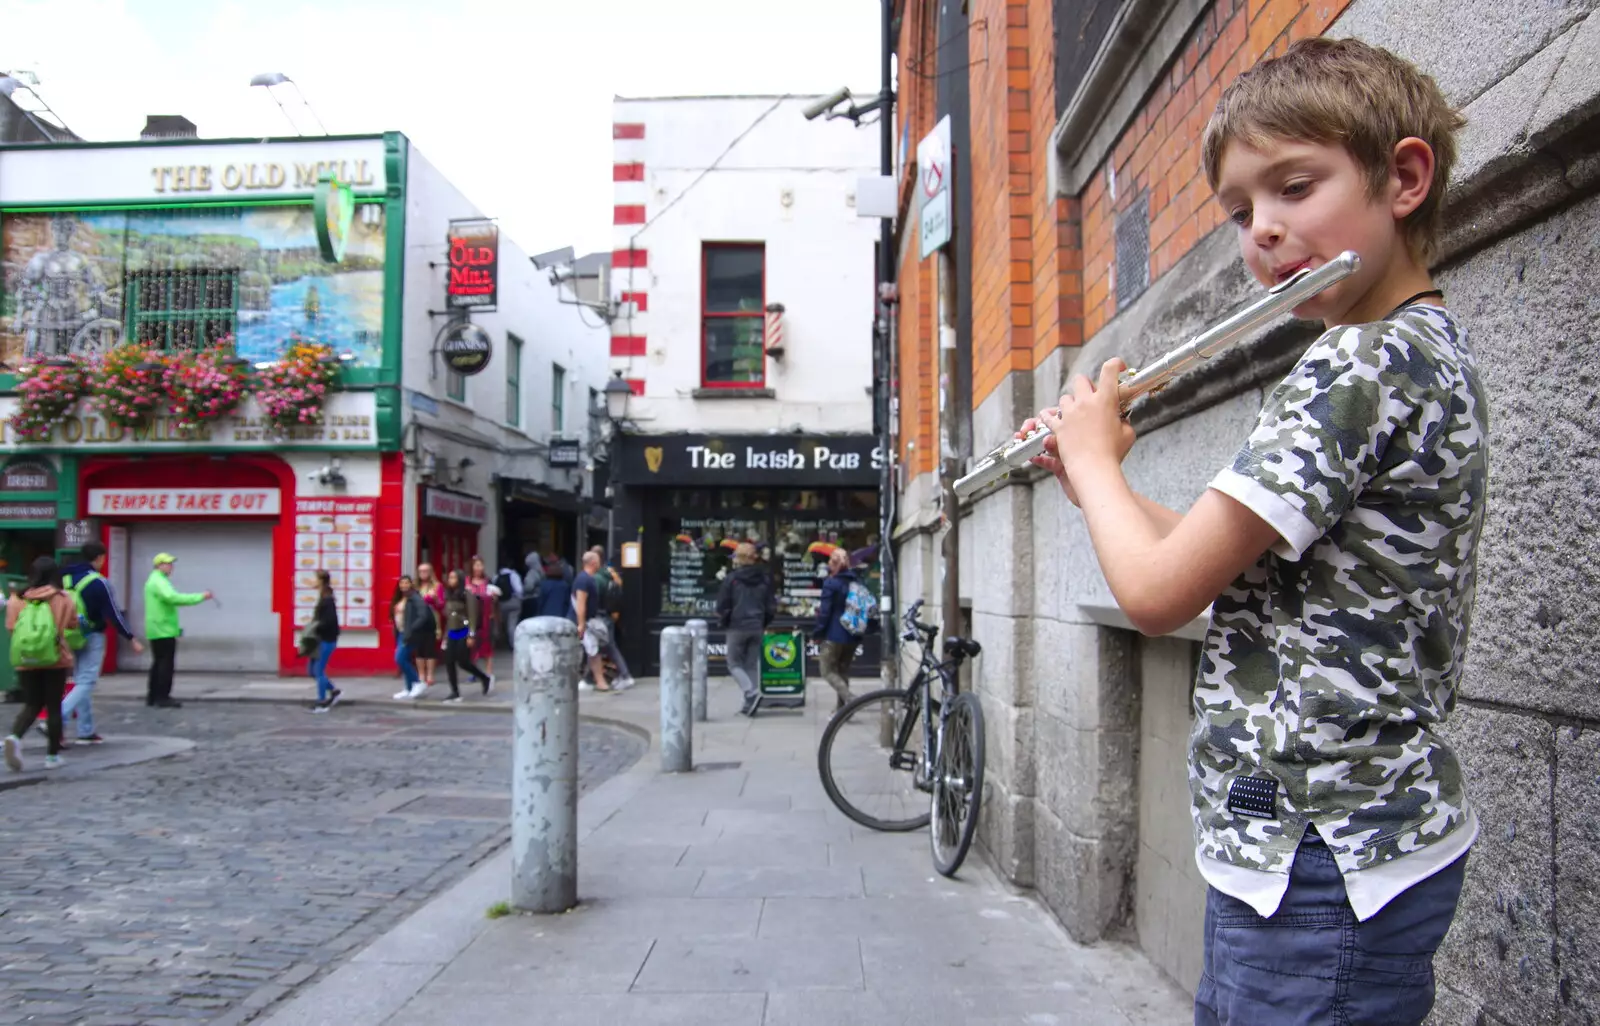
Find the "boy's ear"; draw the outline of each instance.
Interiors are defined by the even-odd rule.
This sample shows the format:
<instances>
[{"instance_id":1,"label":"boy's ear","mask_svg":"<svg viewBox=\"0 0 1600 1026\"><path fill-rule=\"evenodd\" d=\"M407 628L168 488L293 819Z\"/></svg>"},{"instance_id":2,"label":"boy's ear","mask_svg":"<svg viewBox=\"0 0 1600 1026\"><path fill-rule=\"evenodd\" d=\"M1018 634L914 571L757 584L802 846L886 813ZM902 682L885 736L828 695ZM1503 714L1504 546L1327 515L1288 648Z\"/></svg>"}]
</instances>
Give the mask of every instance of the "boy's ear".
<instances>
[{"instance_id":1,"label":"boy's ear","mask_svg":"<svg viewBox=\"0 0 1600 1026\"><path fill-rule=\"evenodd\" d=\"M1391 166L1390 199L1392 215L1397 221L1406 218L1420 206L1430 193L1435 167L1435 157L1431 147L1426 141L1416 137L1408 137L1395 144Z\"/></svg>"}]
</instances>

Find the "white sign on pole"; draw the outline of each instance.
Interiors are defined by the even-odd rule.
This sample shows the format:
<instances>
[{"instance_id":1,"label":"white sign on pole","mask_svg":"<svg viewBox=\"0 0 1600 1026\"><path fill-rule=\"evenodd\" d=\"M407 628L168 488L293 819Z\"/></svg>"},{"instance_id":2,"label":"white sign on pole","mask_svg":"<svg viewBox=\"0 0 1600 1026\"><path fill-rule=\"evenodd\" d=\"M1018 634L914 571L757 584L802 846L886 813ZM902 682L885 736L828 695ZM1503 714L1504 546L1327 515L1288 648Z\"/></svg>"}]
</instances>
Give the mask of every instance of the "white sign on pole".
<instances>
[{"instance_id":1,"label":"white sign on pole","mask_svg":"<svg viewBox=\"0 0 1600 1026\"><path fill-rule=\"evenodd\" d=\"M952 175L950 118L947 114L935 125L934 130L920 141L917 148L919 204L919 258L924 258L950 242L952 230L951 176Z\"/></svg>"}]
</instances>

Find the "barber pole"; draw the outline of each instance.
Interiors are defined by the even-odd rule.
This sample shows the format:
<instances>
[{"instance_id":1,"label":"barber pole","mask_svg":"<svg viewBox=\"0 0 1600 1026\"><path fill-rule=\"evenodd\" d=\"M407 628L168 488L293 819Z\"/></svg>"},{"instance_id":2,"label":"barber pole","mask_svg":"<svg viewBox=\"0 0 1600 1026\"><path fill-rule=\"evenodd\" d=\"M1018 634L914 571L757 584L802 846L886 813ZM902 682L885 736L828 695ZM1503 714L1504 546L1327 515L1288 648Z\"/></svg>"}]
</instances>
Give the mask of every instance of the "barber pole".
<instances>
[{"instance_id":1,"label":"barber pole","mask_svg":"<svg viewBox=\"0 0 1600 1026\"><path fill-rule=\"evenodd\" d=\"M780 303L771 303L766 308L765 333L765 351L769 356L782 357L784 350L784 332L783 317L786 308Z\"/></svg>"}]
</instances>

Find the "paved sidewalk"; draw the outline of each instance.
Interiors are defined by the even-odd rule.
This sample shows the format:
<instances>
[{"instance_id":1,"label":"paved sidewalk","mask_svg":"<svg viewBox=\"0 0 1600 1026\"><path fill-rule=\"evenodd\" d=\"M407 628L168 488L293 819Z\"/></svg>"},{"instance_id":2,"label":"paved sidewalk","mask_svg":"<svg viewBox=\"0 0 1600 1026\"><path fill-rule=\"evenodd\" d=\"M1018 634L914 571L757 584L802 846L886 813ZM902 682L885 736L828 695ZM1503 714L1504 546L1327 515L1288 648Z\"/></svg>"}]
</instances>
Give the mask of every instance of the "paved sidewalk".
<instances>
[{"instance_id":1,"label":"paved sidewalk","mask_svg":"<svg viewBox=\"0 0 1600 1026\"><path fill-rule=\"evenodd\" d=\"M315 683L308 676L280 677L269 674L225 673L187 673L180 669L175 679L173 697L184 702L212 700L311 703L316 695ZM450 691L441 671L434 687L419 705L430 710L511 711L515 688L511 672L512 656L502 652L497 659L497 681L494 693L485 699L478 684L466 680L460 688L465 701L459 705L440 705ZM402 706L391 697L403 686L399 676L349 677L334 675L334 684L344 692L340 702L378 703ZM146 693L145 674L120 673L103 676L97 686L96 696L144 700Z\"/></svg>"},{"instance_id":2,"label":"paved sidewalk","mask_svg":"<svg viewBox=\"0 0 1600 1026\"><path fill-rule=\"evenodd\" d=\"M631 770L580 800L580 907L564 915L486 918L488 907L509 897L510 853L506 850L265 1020L272 1026L436 1026L441 1023L629 1026L633 1024L783 1026L1060 1024L1166 1026L1193 1021L1189 999L1136 951L1119 945L1077 947L1033 898L1010 893L975 853L953 882L932 872L925 833L881 834L855 826L833 809L818 783L814 751L832 699L815 688L804 712L767 712L753 721L735 715L739 697L729 682L712 680L711 723L696 725L694 774L662 775L656 746ZM584 693L582 715L630 723L655 735L660 713L654 680L619 695Z\"/></svg>"}]
</instances>

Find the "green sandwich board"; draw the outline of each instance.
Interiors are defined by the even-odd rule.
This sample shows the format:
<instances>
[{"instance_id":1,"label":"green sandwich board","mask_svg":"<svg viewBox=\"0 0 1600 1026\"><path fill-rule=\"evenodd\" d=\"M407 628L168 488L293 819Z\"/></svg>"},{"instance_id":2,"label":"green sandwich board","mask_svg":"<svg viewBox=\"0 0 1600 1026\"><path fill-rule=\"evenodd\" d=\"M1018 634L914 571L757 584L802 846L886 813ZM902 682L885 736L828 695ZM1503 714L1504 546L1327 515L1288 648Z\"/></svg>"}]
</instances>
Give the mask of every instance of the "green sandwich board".
<instances>
[{"instance_id":1,"label":"green sandwich board","mask_svg":"<svg viewBox=\"0 0 1600 1026\"><path fill-rule=\"evenodd\" d=\"M761 706L786 707L804 707L806 689L805 666L806 636L800 629L767 630L763 640L760 688Z\"/></svg>"}]
</instances>

